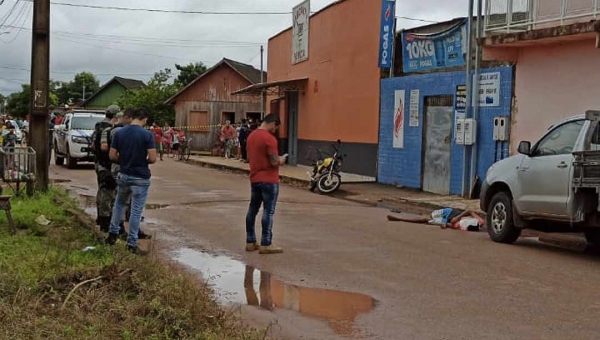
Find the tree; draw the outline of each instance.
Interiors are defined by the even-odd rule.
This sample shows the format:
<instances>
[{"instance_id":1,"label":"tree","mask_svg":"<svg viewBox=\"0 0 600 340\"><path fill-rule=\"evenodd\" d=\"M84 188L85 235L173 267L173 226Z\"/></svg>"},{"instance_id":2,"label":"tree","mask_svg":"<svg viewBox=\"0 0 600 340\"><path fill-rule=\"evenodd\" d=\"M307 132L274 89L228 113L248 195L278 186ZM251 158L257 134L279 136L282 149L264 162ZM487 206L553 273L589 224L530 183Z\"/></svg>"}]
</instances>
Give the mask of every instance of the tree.
<instances>
[{"instance_id":1,"label":"tree","mask_svg":"<svg viewBox=\"0 0 600 340\"><path fill-rule=\"evenodd\" d=\"M201 62L197 62L195 63L191 63L185 66L182 66L178 64L174 65L179 72L179 74L175 80L175 84L180 88L183 88L194 80L199 76L203 74L207 71L207 67Z\"/></svg>"},{"instance_id":2,"label":"tree","mask_svg":"<svg viewBox=\"0 0 600 340\"><path fill-rule=\"evenodd\" d=\"M122 108L144 108L150 111L151 115L149 121L151 123L156 122L163 126L166 123L173 124L175 116L174 108L170 105L166 105L165 102L167 100L177 92L178 87L174 84L170 84L169 82L173 76L170 69L166 69L155 73L153 78L149 81L146 87L133 91L128 91L118 100L118 105Z\"/></svg>"},{"instance_id":3,"label":"tree","mask_svg":"<svg viewBox=\"0 0 600 340\"><path fill-rule=\"evenodd\" d=\"M83 96L84 84L85 86L85 97L88 98L100 89L100 84L96 76L90 72L82 72L75 75L73 80L68 82L51 82L51 87L58 97L58 101L60 105L63 105L71 103L77 103L82 100Z\"/></svg>"}]
</instances>

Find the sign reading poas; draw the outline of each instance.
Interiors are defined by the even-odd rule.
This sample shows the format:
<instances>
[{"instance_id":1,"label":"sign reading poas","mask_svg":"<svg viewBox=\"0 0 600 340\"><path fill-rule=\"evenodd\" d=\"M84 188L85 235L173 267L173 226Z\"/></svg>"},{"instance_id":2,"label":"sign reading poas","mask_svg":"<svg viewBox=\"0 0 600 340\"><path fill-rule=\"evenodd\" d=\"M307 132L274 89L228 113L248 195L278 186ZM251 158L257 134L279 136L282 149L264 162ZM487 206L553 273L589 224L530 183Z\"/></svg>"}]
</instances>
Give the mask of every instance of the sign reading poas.
<instances>
[{"instance_id":1,"label":"sign reading poas","mask_svg":"<svg viewBox=\"0 0 600 340\"><path fill-rule=\"evenodd\" d=\"M424 34L405 33L402 35L403 49L403 63L404 73L424 71L465 65L465 59L464 55L466 38L466 25L464 22L440 33L424 35Z\"/></svg>"},{"instance_id":2,"label":"sign reading poas","mask_svg":"<svg viewBox=\"0 0 600 340\"><path fill-rule=\"evenodd\" d=\"M309 55L309 34L310 12L310 0L308 0L294 7L293 12L293 16L292 59L292 64L296 64L307 60Z\"/></svg>"},{"instance_id":3,"label":"sign reading poas","mask_svg":"<svg viewBox=\"0 0 600 340\"><path fill-rule=\"evenodd\" d=\"M395 0L383 0L380 35L379 68L392 68L392 53L394 45L394 31L395 9Z\"/></svg>"}]
</instances>

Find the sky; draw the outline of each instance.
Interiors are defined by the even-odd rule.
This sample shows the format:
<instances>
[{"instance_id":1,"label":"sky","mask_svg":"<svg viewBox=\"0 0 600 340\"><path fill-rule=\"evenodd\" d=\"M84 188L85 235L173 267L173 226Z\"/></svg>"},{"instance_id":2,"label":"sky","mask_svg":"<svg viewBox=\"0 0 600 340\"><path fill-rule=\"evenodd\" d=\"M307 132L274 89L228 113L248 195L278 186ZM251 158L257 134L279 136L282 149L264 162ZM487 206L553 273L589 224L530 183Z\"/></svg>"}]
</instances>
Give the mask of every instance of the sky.
<instances>
[{"instance_id":1,"label":"sky","mask_svg":"<svg viewBox=\"0 0 600 340\"><path fill-rule=\"evenodd\" d=\"M111 10L51 5L51 79L65 81L71 80L76 72L90 71L96 74L102 84L116 75L146 81L157 71L166 68L176 69L173 65L201 61L209 67L225 57L260 67L260 45L266 45L270 37L291 26L292 14L268 15L225 15L158 13ZM31 28L33 2L24 0L0 0L0 56L0 93L6 95L20 90L20 84L29 83L31 58ZM278 12L289 13L301 0L126 0L52 0L57 3L189 11L240 12ZM396 15L426 20L443 21L467 15L469 0L397 0ZM419 21L399 19L398 30L426 25ZM311 0L311 11L317 11L333 2L333 0ZM372 0L375 6L381 0Z\"/></svg>"}]
</instances>

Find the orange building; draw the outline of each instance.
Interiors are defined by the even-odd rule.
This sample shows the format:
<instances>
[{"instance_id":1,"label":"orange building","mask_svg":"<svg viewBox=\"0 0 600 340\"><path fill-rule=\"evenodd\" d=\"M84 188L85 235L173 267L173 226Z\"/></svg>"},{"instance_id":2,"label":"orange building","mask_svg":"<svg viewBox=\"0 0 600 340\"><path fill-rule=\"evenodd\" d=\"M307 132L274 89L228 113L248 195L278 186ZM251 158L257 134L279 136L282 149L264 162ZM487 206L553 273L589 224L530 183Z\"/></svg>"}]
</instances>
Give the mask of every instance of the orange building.
<instances>
[{"instance_id":1,"label":"orange building","mask_svg":"<svg viewBox=\"0 0 600 340\"><path fill-rule=\"evenodd\" d=\"M265 89L269 97L268 113L279 113L283 123L280 133L280 151L290 153L290 164L311 164L307 157L312 149L331 150L331 143L339 139L343 142L343 151L347 156L343 171L376 177L378 147L380 70L378 64L381 6L372 0L339 0L309 17L308 60L296 64L292 64L293 26L270 38L268 46L268 61L269 83L250 86L236 94L256 94Z\"/></svg>"}]
</instances>

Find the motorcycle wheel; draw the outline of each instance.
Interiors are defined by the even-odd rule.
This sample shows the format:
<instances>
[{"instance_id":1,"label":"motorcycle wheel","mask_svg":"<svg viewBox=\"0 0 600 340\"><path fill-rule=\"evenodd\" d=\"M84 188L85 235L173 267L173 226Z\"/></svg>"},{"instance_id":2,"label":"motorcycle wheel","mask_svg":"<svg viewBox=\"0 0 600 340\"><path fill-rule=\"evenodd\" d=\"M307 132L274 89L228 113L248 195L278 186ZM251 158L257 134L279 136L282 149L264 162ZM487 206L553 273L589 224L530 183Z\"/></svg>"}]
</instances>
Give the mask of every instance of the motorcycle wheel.
<instances>
[{"instance_id":1,"label":"motorcycle wheel","mask_svg":"<svg viewBox=\"0 0 600 340\"><path fill-rule=\"evenodd\" d=\"M336 191L341 185L341 177L338 173L334 173L330 175L326 174L322 176L318 179L317 185L318 189L321 194L330 194Z\"/></svg>"}]
</instances>

